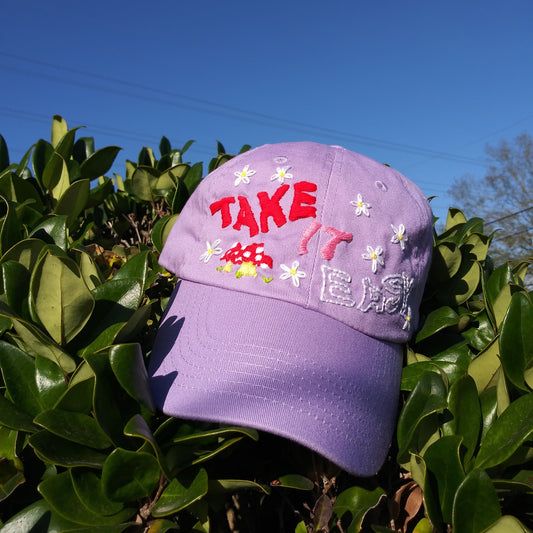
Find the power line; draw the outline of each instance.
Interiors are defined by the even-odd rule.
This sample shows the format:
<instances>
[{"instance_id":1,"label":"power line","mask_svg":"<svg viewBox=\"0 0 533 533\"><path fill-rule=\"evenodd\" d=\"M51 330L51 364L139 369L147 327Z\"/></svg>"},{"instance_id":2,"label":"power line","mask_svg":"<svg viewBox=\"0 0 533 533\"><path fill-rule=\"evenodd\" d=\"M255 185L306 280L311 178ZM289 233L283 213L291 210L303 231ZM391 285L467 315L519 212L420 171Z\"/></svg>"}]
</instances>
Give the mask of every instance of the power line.
<instances>
[{"instance_id":1,"label":"power line","mask_svg":"<svg viewBox=\"0 0 533 533\"><path fill-rule=\"evenodd\" d=\"M526 208L525 208L515 212L511 213L499 218L485 223L485 225L493 224L519 215L523 213L528 211L533 210L533 206L530 207Z\"/></svg>"},{"instance_id":2,"label":"power line","mask_svg":"<svg viewBox=\"0 0 533 533\"><path fill-rule=\"evenodd\" d=\"M124 86L131 87L161 95L172 97L172 100L150 97L116 89L108 86L104 87L90 83L56 77L40 72L34 72L10 66L2 67L20 74L40 77L55 82L60 82L117 94L146 101L150 101L203 113L207 113L238 120L252 120L256 123L278 128L282 123L284 128L307 133L322 134L353 141L362 144L418 155L427 155L434 158L445 159L463 163L484 166L486 165L478 160L445 152L359 135L334 129L321 127L271 115L249 111L234 107L196 98L170 91L157 89L141 84L122 80L76 69L65 67L20 56L0 52L2 56L9 58L63 71ZM195 103L194 106L176 102L176 98Z\"/></svg>"}]
</instances>

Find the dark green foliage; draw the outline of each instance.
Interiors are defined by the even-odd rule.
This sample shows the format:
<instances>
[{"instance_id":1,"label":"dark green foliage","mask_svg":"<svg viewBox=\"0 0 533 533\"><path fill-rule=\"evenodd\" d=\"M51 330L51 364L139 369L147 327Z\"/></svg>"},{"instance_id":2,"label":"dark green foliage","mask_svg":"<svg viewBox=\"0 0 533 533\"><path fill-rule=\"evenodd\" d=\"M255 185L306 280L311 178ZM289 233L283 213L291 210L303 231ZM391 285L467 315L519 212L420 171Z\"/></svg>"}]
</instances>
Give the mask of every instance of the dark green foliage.
<instances>
[{"instance_id":1,"label":"dark green foliage","mask_svg":"<svg viewBox=\"0 0 533 533\"><path fill-rule=\"evenodd\" d=\"M450 209L444 233L435 236L435 254L423 304L421 329L407 352L396 440L381 473L370 479L353 478L306 449L282 439L250 429L191 422L166 417L153 406L145 369L157 327L176 280L157 263L158 256L174 221L203 176L202 163L188 164L182 159L191 143L174 150L166 137L161 138L159 160L150 148L143 148L136 163L127 160L125 176L106 177L118 153L118 147L95 148L93 138L75 138L77 128L69 130L63 118L54 115L51 142L38 140L18 164L10 163L6 142L0 136L0 473L0 519L6 532L45 531L107 532L136 531L232 532L322 532L393 531L441 532L524 531L533 524L533 452L533 302L523 283L527 265L493 267L489 254L490 242L480 219L467 220L460 210ZM231 158L219 142L208 172Z\"/></svg>"}]
</instances>

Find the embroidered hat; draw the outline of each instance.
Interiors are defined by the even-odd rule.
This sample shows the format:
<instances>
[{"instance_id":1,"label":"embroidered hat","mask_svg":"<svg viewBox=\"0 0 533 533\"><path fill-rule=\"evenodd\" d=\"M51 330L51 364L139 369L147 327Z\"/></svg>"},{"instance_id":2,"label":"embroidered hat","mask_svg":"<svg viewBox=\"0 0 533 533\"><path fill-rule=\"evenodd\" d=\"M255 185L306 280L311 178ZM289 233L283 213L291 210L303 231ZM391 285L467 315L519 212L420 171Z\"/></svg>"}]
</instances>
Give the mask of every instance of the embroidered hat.
<instances>
[{"instance_id":1,"label":"embroidered hat","mask_svg":"<svg viewBox=\"0 0 533 533\"><path fill-rule=\"evenodd\" d=\"M237 156L205 177L186 205L170 233L159 262L180 278L157 334L149 368L152 389L156 404L170 416L254 427L288 438L316 451L354 475L374 475L384 462L394 429L404 346L418 325L418 310L427 276L432 248L432 212L422 192L401 174L387 166L337 146L304 142L266 145Z\"/></svg>"}]
</instances>

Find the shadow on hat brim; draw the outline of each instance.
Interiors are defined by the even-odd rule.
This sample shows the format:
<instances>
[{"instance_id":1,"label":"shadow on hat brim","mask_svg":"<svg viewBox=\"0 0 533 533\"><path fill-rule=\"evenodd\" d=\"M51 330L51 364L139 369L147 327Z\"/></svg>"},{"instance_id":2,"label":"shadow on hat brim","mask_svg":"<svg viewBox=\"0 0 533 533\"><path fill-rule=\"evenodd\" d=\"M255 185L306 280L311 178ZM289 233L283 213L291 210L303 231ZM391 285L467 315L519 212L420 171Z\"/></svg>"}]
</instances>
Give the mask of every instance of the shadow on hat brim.
<instances>
[{"instance_id":1,"label":"shadow on hat brim","mask_svg":"<svg viewBox=\"0 0 533 533\"><path fill-rule=\"evenodd\" d=\"M149 367L151 387L155 402L165 414L174 417L252 427L293 440L317 452L350 473L360 476L374 475L385 460L395 424L402 365L402 346L374 339L320 313L286 302L181 280L177 285L159 328Z\"/></svg>"}]
</instances>

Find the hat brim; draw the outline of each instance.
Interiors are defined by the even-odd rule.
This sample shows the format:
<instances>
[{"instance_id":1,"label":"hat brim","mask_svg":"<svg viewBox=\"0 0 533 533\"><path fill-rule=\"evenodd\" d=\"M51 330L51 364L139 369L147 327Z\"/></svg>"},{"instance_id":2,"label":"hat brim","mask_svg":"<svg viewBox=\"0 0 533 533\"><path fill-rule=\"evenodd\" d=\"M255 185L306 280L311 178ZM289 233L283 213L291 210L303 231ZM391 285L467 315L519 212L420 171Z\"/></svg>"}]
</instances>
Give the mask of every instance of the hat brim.
<instances>
[{"instance_id":1,"label":"hat brim","mask_svg":"<svg viewBox=\"0 0 533 533\"><path fill-rule=\"evenodd\" d=\"M379 470L387 454L395 424L402 365L402 346L371 338L328 316L287 302L182 280L177 285L159 328L149 367L152 391L156 404L169 416L253 427L293 440L317 452L352 474L363 476L373 475Z\"/></svg>"}]
</instances>

